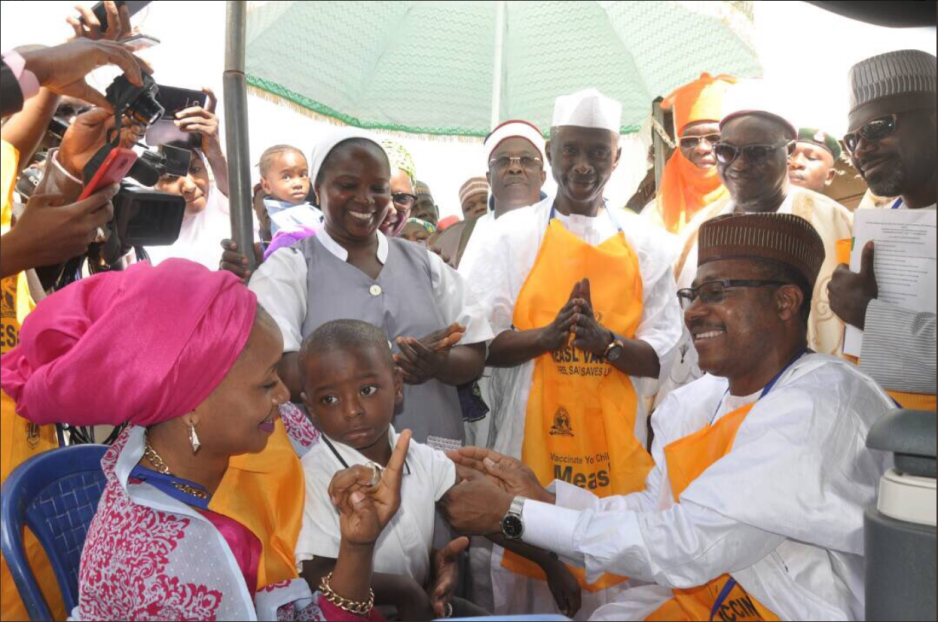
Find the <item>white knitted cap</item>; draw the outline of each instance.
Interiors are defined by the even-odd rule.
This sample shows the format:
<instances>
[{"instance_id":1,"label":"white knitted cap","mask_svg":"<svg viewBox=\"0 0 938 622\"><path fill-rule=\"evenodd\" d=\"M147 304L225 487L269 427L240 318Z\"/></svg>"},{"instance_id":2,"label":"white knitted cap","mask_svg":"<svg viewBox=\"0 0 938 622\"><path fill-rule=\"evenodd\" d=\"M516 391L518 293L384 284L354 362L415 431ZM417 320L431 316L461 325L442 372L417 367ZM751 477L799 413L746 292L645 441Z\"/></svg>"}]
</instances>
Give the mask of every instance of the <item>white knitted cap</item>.
<instances>
[{"instance_id":1,"label":"white knitted cap","mask_svg":"<svg viewBox=\"0 0 938 622\"><path fill-rule=\"evenodd\" d=\"M556 99L552 123L552 127L569 126L604 129L619 135L621 127L622 104L603 95L597 89L591 88L566 96L561 96Z\"/></svg>"},{"instance_id":2,"label":"white knitted cap","mask_svg":"<svg viewBox=\"0 0 938 622\"><path fill-rule=\"evenodd\" d=\"M850 113L873 101L896 96L915 94L931 94L933 102L936 94L936 81L938 81L938 67L935 56L926 52L917 50L901 50L880 55L862 61L851 68L849 76L851 92Z\"/></svg>"}]
</instances>

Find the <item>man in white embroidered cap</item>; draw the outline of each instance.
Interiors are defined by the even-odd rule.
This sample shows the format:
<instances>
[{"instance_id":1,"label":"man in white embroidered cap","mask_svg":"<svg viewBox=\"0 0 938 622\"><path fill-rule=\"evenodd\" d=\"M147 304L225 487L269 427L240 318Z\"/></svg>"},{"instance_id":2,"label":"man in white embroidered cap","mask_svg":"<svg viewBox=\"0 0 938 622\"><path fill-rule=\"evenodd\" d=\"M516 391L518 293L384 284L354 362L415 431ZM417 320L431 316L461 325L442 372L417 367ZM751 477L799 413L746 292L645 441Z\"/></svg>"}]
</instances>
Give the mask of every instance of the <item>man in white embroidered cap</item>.
<instances>
[{"instance_id":1,"label":"man in white embroidered cap","mask_svg":"<svg viewBox=\"0 0 938 622\"><path fill-rule=\"evenodd\" d=\"M653 461L645 449L646 419L639 396L655 392L660 369L667 364L681 331L667 235L636 215L606 209L603 191L618 163L621 105L592 89L557 98L546 154L559 190L533 206L510 211L494 222L486 253L474 262L468 281L486 309L497 333L486 365L497 368L492 381L495 398L488 445L529 465L545 485L557 477L603 497L642 490ZM581 617L615 597L627 584L627 577L607 575L587 581L582 571L577 571L583 597L570 600L558 586L557 559L546 557L541 567L497 548L492 563L496 615L543 610L552 593L559 610L571 616L582 603Z\"/></svg>"},{"instance_id":2,"label":"man in white embroidered cap","mask_svg":"<svg viewBox=\"0 0 938 622\"><path fill-rule=\"evenodd\" d=\"M851 103L848 132L844 141L856 167L876 195L898 197L891 209L935 210L938 190L938 146L936 142L936 83L938 79L938 62L932 54L916 50L902 50L870 58L855 65L850 71ZM861 272L853 274L846 265L839 266L830 283L831 309L847 323L864 331L860 367L879 381L904 408L936 411L936 315L911 309L880 297L874 269L874 249L871 241L864 250ZM902 261L904 254L891 254L891 262Z\"/></svg>"},{"instance_id":3,"label":"man in white embroidered cap","mask_svg":"<svg viewBox=\"0 0 938 622\"><path fill-rule=\"evenodd\" d=\"M654 583L633 587L591 616L599 620L864 620L864 509L873 506L880 477L892 463L891 455L866 448L863 442L872 424L892 410L892 401L877 384L848 361L810 351L807 338L810 301L825 255L822 239L806 220L791 214L721 215L700 227L698 270L693 286L678 292L706 376L672 393L653 416L655 465L642 492L604 498L557 478L548 491L526 465L488 450L465 447L452 456L470 476L442 499L445 513L456 530L474 534L510 529L526 544L547 549L584 569L589 580L608 572Z\"/></svg>"}]
</instances>

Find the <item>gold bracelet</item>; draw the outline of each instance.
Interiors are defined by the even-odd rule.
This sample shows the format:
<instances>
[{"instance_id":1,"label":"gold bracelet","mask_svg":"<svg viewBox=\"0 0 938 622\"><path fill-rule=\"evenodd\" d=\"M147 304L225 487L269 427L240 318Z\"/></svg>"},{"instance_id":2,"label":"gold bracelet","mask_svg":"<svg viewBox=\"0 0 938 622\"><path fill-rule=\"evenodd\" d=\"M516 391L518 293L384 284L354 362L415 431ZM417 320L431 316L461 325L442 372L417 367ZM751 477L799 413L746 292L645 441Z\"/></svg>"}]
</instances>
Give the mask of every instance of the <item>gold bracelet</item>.
<instances>
[{"instance_id":1,"label":"gold bracelet","mask_svg":"<svg viewBox=\"0 0 938 622\"><path fill-rule=\"evenodd\" d=\"M335 593L331 586L332 572L321 578L319 589L324 598L333 605L346 612L359 617L367 617L374 607L374 600L375 598L373 590L369 589L369 599L366 601L353 601L345 598Z\"/></svg>"}]
</instances>

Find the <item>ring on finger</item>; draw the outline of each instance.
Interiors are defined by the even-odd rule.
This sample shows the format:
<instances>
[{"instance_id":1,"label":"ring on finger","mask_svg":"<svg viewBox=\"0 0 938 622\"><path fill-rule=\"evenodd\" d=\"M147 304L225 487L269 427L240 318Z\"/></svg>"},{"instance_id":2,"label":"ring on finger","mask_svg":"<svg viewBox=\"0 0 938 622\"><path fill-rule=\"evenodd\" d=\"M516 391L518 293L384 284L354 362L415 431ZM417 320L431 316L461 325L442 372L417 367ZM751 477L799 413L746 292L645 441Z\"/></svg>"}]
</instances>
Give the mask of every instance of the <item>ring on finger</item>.
<instances>
[{"instance_id":1,"label":"ring on finger","mask_svg":"<svg viewBox=\"0 0 938 622\"><path fill-rule=\"evenodd\" d=\"M370 487L374 487L378 485L381 480L381 476L383 469L381 466L371 461L368 466L372 469L372 475L370 483Z\"/></svg>"}]
</instances>

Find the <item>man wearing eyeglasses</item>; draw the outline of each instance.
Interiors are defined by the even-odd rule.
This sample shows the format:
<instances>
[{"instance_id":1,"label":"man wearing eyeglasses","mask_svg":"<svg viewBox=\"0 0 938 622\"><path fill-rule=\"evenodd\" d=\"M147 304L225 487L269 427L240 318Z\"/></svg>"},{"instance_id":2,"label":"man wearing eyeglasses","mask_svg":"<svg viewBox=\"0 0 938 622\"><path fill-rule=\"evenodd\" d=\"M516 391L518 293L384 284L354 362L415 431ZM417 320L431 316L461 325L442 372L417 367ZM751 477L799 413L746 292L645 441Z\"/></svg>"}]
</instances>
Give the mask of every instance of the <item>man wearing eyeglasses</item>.
<instances>
[{"instance_id":1,"label":"man wearing eyeglasses","mask_svg":"<svg viewBox=\"0 0 938 622\"><path fill-rule=\"evenodd\" d=\"M497 328L486 365L499 368L491 383L499 397L492 405L490 439L497 450L525 461L545 484L557 477L602 496L641 490L653 462L645 449L646 417L639 397L655 393L660 370L667 365L680 335L680 315L671 268L674 256L667 234L636 214L609 210L602 194L619 161L622 105L593 89L557 98L547 153L558 194L506 214L495 221L490 238L466 279ZM545 610L544 605L554 600L554 579L538 567L510 553L497 550L492 563L496 615ZM582 616L627 587L627 576L587 577L580 575ZM500 157L509 157L507 171L534 167L522 154L504 154L489 165L501 169ZM568 602L555 612L580 608Z\"/></svg>"},{"instance_id":2,"label":"man wearing eyeglasses","mask_svg":"<svg viewBox=\"0 0 938 622\"><path fill-rule=\"evenodd\" d=\"M867 449L862 441L873 424L893 408L887 393L848 361L811 352L808 345L808 307L824 258L824 242L807 221L791 214L757 214L719 216L701 226L697 276L692 287L680 291L685 321L694 338L706 376L673 393L653 416L655 465L642 492L604 498L563 481L554 481L547 490L526 465L489 450L468 447L450 455L462 468L463 482L451 489L441 502L444 513L457 531L474 534L496 533L551 552L585 570L588 578L611 572L653 583L629 589L591 615L590 620L864 620L863 511L874 503L879 479L892 462L891 455Z\"/></svg>"},{"instance_id":3,"label":"man wearing eyeglasses","mask_svg":"<svg viewBox=\"0 0 938 622\"><path fill-rule=\"evenodd\" d=\"M714 147L718 173L730 195L730 202L701 211L685 229L683 248L675 268L678 287L687 287L696 277L699 227L716 216L735 213L770 213L795 214L809 221L824 242L825 256L812 300L811 316L808 327L808 343L817 353L842 355L844 324L830 309L827 285L836 266L836 248L838 240L852 237L852 214L836 201L813 191L792 185L789 178L789 167L797 136L795 128L776 107L776 99L765 85L752 81L738 84L727 94L724 107L725 115L720 124L722 138ZM655 402L660 404L669 392L702 376L693 343L686 330L674 366L668 370Z\"/></svg>"},{"instance_id":4,"label":"man wearing eyeglasses","mask_svg":"<svg viewBox=\"0 0 938 622\"><path fill-rule=\"evenodd\" d=\"M661 108L672 111L678 146L664 168L655 200L642 211L642 215L658 226L673 234L680 234L697 213L715 204L725 205L730 196L718 176L713 148L720 139L719 122L721 118L723 98L728 88L737 81L729 75L712 76L704 72L700 78L677 89L662 101Z\"/></svg>"},{"instance_id":5,"label":"man wearing eyeglasses","mask_svg":"<svg viewBox=\"0 0 938 622\"><path fill-rule=\"evenodd\" d=\"M851 69L851 110L849 114L849 131L844 140L856 168L878 196L899 196L891 208L935 210L938 190L938 147L936 143L936 57L923 51L905 50L885 54L862 61ZM864 331L860 366L890 391L903 407L936 410L936 317L934 313L922 313L880 300L874 267L873 242L864 249L861 273L852 273L846 265L839 266L830 283L831 308L847 323Z\"/></svg>"}]
</instances>

